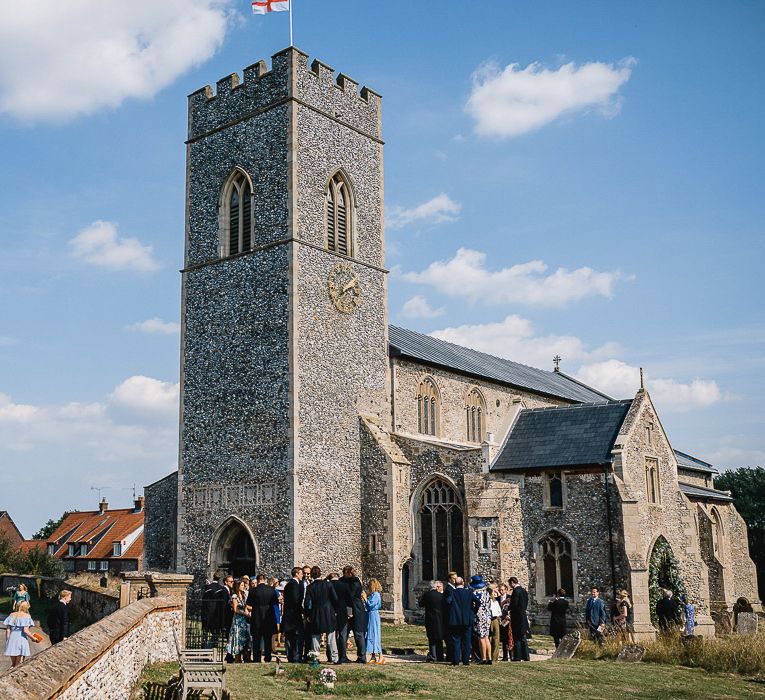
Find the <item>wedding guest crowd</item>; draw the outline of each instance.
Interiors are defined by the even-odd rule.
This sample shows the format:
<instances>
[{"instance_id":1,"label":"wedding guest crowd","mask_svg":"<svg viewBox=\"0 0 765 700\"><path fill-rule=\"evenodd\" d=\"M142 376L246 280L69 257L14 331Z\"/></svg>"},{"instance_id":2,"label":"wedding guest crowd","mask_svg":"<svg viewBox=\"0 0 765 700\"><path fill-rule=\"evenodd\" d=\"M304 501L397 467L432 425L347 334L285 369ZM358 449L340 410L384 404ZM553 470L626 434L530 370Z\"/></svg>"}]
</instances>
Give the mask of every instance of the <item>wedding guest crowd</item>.
<instances>
[{"instance_id":1,"label":"wedding guest crowd","mask_svg":"<svg viewBox=\"0 0 765 700\"><path fill-rule=\"evenodd\" d=\"M304 663L318 658L323 646L329 663L341 664L350 662L347 653L352 635L357 650L356 663L383 663L380 616L382 585L372 578L365 589L352 566L324 576L318 566L293 567L289 580L267 579L264 574L236 579L216 574L203 591L202 622L208 646L224 645L228 662L270 661L281 643L289 663ZM529 594L514 576L506 584L487 583L480 574L473 575L467 584L456 572L449 572L445 581L432 580L418 602L424 613L428 647L427 662L490 665L501 661L530 661L528 639L531 635L528 613ZM695 609L685 594L678 600L666 590L655 608L662 632L680 628L685 635L692 635L695 625ZM597 585L592 587L584 609L584 623L590 639L603 645L608 625L607 606ZM627 590L618 590L613 604L609 631L624 642L633 641L633 606ZM567 632L569 607L566 591L562 588L548 600L549 632L557 649Z\"/></svg>"}]
</instances>

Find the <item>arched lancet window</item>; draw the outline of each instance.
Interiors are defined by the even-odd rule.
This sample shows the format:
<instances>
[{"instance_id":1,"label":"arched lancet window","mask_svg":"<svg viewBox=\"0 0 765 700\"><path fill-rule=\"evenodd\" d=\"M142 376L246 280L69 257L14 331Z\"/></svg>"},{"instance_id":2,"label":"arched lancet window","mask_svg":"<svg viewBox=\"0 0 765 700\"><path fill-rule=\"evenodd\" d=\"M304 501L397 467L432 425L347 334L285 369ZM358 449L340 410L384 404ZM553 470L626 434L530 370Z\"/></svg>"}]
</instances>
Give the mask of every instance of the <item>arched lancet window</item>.
<instances>
[{"instance_id":1,"label":"arched lancet window","mask_svg":"<svg viewBox=\"0 0 765 700\"><path fill-rule=\"evenodd\" d=\"M418 433L435 436L438 432L437 428L438 424L440 408L439 402L438 391L434 381L429 378L425 378L420 384L417 397L418 409Z\"/></svg>"},{"instance_id":2,"label":"arched lancet window","mask_svg":"<svg viewBox=\"0 0 765 700\"><path fill-rule=\"evenodd\" d=\"M574 594L572 550L570 541L563 535L556 531L552 531L543 537L539 542L539 554L543 568L544 584L544 595L554 595L559 588L564 588L569 596Z\"/></svg>"},{"instance_id":3,"label":"arched lancet window","mask_svg":"<svg viewBox=\"0 0 765 700\"><path fill-rule=\"evenodd\" d=\"M722 520L717 509L713 507L710 512L712 531L712 543L714 556L719 559L721 558L722 552L723 533Z\"/></svg>"},{"instance_id":4,"label":"arched lancet window","mask_svg":"<svg viewBox=\"0 0 765 700\"><path fill-rule=\"evenodd\" d=\"M464 564L463 537L463 512L453 487L443 479L434 479L424 490L421 497L419 512L422 559L422 580L436 579L445 580L449 571L456 571L462 576Z\"/></svg>"},{"instance_id":5,"label":"arched lancet window","mask_svg":"<svg viewBox=\"0 0 765 700\"><path fill-rule=\"evenodd\" d=\"M252 191L249 178L241 171L237 170L230 179L224 191L223 208L223 231L224 235L223 248L223 255L232 255L250 250L252 246Z\"/></svg>"},{"instance_id":6,"label":"arched lancet window","mask_svg":"<svg viewBox=\"0 0 765 700\"><path fill-rule=\"evenodd\" d=\"M481 394L477 389L473 389L467 397L466 408L466 425L467 429L466 433L468 442L480 442L484 439L485 429L485 422L486 408L485 403Z\"/></svg>"},{"instance_id":7,"label":"arched lancet window","mask_svg":"<svg viewBox=\"0 0 765 700\"><path fill-rule=\"evenodd\" d=\"M353 203L350 188L341 173L337 172L328 184L325 195L326 211L327 245L328 250L349 256L353 255L352 246L352 229Z\"/></svg>"}]
</instances>

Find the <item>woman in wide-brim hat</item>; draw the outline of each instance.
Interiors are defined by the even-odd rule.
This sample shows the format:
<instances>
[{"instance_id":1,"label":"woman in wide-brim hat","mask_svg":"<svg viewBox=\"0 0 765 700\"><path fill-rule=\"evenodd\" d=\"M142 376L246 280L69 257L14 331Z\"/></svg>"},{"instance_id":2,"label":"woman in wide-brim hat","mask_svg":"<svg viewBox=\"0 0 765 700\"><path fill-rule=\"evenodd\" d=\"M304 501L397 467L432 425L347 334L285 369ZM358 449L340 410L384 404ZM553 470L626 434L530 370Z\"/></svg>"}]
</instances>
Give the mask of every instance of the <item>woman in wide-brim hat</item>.
<instances>
[{"instance_id":1,"label":"woman in wide-brim hat","mask_svg":"<svg viewBox=\"0 0 765 700\"><path fill-rule=\"evenodd\" d=\"M491 597L485 582L479 573L471 577L470 584L475 599L477 603L476 615L474 625L474 632L477 636L479 641L479 649L481 657L480 664L491 664L491 645L490 641L491 625Z\"/></svg>"}]
</instances>

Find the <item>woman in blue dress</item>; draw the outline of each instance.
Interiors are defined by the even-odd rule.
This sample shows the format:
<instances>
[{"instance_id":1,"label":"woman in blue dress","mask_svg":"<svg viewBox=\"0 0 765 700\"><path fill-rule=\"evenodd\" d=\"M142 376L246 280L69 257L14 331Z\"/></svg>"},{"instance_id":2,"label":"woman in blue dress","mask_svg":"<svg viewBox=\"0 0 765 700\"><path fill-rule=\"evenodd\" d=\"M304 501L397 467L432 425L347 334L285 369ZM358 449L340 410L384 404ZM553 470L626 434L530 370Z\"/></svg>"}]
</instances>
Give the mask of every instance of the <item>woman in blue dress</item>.
<instances>
[{"instance_id":1,"label":"woman in blue dress","mask_svg":"<svg viewBox=\"0 0 765 700\"><path fill-rule=\"evenodd\" d=\"M10 656L13 667L18 666L30 653L29 640L35 641L30 629L34 623L29 613L30 607L29 602L23 601L18 604L18 609L7 617L4 622L6 630L5 656Z\"/></svg>"},{"instance_id":2,"label":"woman in blue dress","mask_svg":"<svg viewBox=\"0 0 765 700\"><path fill-rule=\"evenodd\" d=\"M695 629L695 609L691 600L685 594L681 594L680 599L683 606L684 620L685 621L684 628L684 632L686 636L693 636Z\"/></svg>"},{"instance_id":3,"label":"woman in blue dress","mask_svg":"<svg viewBox=\"0 0 765 700\"><path fill-rule=\"evenodd\" d=\"M234 590L231 599L231 605L233 609L233 619L230 630L228 642L226 648L227 653L234 657L235 662L242 662L242 653L245 648L249 644L251 639L250 626L250 617L247 613L246 608L246 602L245 585L244 581L240 579L235 583Z\"/></svg>"},{"instance_id":4,"label":"woman in blue dress","mask_svg":"<svg viewBox=\"0 0 765 700\"><path fill-rule=\"evenodd\" d=\"M381 630L380 621L381 595L382 587L380 583L377 579L371 579L369 586L369 594L366 600L366 607L368 614L368 623L366 641L366 651L367 655L371 654L368 663L376 663L380 664L384 663L381 646Z\"/></svg>"}]
</instances>

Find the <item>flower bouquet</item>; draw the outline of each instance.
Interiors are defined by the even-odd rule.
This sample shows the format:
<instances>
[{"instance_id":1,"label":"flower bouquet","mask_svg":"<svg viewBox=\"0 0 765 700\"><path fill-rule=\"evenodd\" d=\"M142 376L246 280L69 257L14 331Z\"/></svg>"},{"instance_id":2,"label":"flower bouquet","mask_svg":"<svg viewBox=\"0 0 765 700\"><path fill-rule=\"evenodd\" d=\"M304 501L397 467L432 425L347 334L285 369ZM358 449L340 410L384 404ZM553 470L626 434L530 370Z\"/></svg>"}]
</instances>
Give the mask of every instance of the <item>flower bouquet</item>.
<instances>
[{"instance_id":1,"label":"flower bouquet","mask_svg":"<svg viewBox=\"0 0 765 700\"><path fill-rule=\"evenodd\" d=\"M317 668L319 661L319 652L311 650L307 655L309 661L312 668Z\"/></svg>"},{"instance_id":2,"label":"flower bouquet","mask_svg":"<svg viewBox=\"0 0 765 700\"><path fill-rule=\"evenodd\" d=\"M330 689L334 688L334 684L337 679L337 674L333 669L329 668L323 668L319 675L319 682L326 688Z\"/></svg>"}]
</instances>

